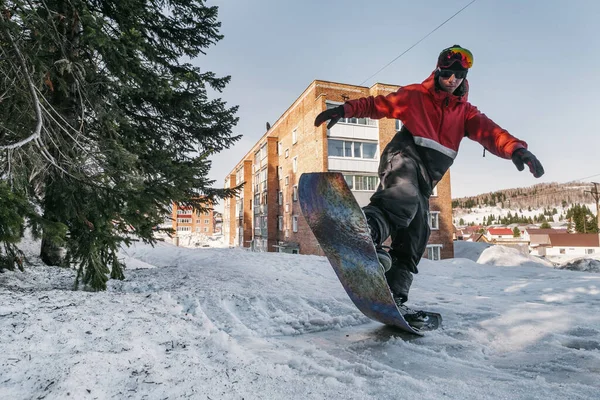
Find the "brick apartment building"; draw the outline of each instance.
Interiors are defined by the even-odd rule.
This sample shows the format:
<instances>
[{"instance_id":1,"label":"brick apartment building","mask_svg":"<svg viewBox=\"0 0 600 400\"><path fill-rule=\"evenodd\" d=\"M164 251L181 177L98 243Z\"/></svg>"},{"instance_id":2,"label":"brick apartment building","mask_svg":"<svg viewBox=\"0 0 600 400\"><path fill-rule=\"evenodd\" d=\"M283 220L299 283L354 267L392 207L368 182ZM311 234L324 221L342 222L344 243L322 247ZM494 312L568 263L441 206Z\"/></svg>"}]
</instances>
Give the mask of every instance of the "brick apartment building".
<instances>
[{"instance_id":1,"label":"brick apartment building","mask_svg":"<svg viewBox=\"0 0 600 400\"><path fill-rule=\"evenodd\" d=\"M214 233L214 217L212 209L201 213L190 206L180 206L176 204L173 204L172 209L172 228L176 233L177 236L196 234L202 234L206 236L212 236Z\"/></svg>"},{"instance_id":2,"label":"brick apartment building","mask_svg":"<svg viewBox=\"0 0 600 400\"><path fill-rule=\"evenodd\" d=\"M312 82L302 94L268 130L228 175L224 186L228 188L246 182L238 198L228 199L224 202L223 233L226 242L231 246L251 247L258 251L278 251L305 254L323 254L302 215L297 198L297 185L301 174L307 172L334 171L343 173L359 204L365 206L376 189L379 182L377 171L381 152L400 127L400 121L390 119L372 120L368 118L342 118L330 131L325 124L317 128L313 124L317 114L329 107L337 106L347 100L372 95L386 95L397 90L399 86L376 83L371 88L317 80ZM450 178L449 171L438 185L430 201L432 234L425 257L432 259L449 258L454 257Z\"/></svg>"}]
</instances>

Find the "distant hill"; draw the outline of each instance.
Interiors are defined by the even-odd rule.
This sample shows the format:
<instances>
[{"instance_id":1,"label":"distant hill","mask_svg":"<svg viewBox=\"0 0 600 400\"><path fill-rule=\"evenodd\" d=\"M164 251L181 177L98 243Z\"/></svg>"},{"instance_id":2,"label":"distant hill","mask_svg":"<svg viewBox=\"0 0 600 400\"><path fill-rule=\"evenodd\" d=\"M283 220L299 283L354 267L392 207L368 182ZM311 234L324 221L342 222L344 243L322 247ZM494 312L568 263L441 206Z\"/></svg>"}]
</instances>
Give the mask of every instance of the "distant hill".
<instances>
[{"instance_id":1,"label":"distant hill","mask_svg":"<svg viewBox=\"0 0 600 400\"><path fill-rule=\"evenodd\" d=\"M571 182L569 183L543 183L523 188L508 189L472 196L457 198L452 200L452 205L453 209L468 209L488 206L512 209L540 209L558 207L567 208L573 204L594 204L595 202L591 194L585 192L593 189L592 183L578 182Z\"/></svg>"}]
</instances>

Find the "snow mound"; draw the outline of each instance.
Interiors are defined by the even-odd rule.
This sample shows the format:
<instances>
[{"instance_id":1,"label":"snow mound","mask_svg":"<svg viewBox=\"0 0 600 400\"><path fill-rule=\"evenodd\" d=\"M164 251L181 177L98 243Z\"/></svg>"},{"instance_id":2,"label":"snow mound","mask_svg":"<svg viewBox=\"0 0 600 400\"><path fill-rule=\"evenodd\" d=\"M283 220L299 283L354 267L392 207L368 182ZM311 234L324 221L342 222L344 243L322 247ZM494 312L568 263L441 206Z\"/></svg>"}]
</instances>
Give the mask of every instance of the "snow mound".
<instances>
[{"instance_id":1,"label":"snow mound","mask_svg":"<svg viewBox=\"0 0 600 400\"><path fill-rule=\"evenodd\" d=\"M473 261L477 261L484 250L488 248L493 245L488 243L478 242L456 241L454 243L454 248L455 258L461 258L468 259Z\"/></svg>"},{"instance_id":2,"label":"snow mound","mask_svg":"<svg viewBox=\"0 0 600 400\"><path fill-rule=\"evenodd\" d=\"M593 258L579 258L565 263L558 266L557 269L561 269L575 271L587 272L600 273L600 260Z\"/></svg>"},{"instance_id":3,"label":"snow mound","mask_svg":"<svg viewBox=\"0 0 600 400\"><path fill-rule=\"evenodd\" d=\"M532 266L553 267L553 263L528 254L523 254L517 249L499 245L495 245L488 248L483 251L477 261L480 264L486 264L494 266L509 266L513 267L518 266Z\"/></svg>"}]
</instances>

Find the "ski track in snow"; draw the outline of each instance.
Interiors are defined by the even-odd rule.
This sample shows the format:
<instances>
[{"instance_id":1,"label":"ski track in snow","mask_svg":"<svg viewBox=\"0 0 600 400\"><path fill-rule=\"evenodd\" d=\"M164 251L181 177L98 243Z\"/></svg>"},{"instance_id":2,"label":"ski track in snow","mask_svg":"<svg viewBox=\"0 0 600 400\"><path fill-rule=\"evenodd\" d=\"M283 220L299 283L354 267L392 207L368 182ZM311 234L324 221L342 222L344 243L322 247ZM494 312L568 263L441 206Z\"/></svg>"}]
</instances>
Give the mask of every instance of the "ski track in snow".
<instances>
[{"instance_id":1,"label":"ski track in snow","mask_svg":"<svg viewBox=\"0 0 600 400\"><path fill-rule=\"evenodd\" d=\"M411 398L428 399L598 399L600 385L600 274L559 270L527 262L526 266L491 266L464 259L422 263L411 293L411 305L443 313L444 329L418 337L401 333L365 318L350 301L324 257L248 252L237 249L187 249L161 244L154 248L140 244L122 252L129 266L126 281L111 281L107 293L72 292L73 271L46 267L31 267L25 272L0 274L0 326L2 333L0 361L0 397L10 399L51 398L142 398L255 399L306 398L383 399ZM510 265L511 254L491 248L479 255Z\"/></svg>"}]
</instances>

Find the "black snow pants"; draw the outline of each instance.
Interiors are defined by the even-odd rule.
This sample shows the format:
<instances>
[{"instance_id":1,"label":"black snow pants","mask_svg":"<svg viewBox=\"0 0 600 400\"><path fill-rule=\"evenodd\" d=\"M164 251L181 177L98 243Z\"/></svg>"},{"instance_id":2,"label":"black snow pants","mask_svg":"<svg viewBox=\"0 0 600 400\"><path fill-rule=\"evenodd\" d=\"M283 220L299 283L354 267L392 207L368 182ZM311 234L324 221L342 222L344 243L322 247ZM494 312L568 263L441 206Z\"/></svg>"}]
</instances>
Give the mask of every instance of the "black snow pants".
<instances>
[{"instance_id":1,"label":"black snow pants","mask_svg":"<svg viewBox=\"0 0 600 400\"><path fill-rule=\"evenodd\" d=\"M383 151L378 170L380 181L379 187L370 199L370 203L363 208L370 226L378 231L379 242L382 243L391 235L391 245L392 267L385 275L394 296L406 302L412 281L412 273L418 273L417 266L425 251L430 236L429 215L429 199L432 190L430 178L419 155L412 135L404 129L396 134Z\"/></svg>"}]
</instances>

